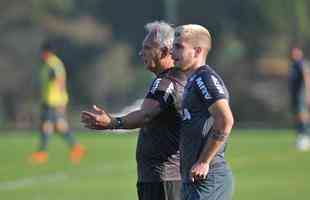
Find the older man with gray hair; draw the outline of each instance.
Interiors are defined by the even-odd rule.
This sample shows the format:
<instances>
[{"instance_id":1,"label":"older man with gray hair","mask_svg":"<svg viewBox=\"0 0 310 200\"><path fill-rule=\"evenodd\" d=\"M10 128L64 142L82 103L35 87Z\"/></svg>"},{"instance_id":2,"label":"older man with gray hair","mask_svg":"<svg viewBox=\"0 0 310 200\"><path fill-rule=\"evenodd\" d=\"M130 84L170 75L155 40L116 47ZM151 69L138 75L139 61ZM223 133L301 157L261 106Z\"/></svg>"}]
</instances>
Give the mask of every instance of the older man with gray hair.
<instances>
[{"instance_id":1,"label":"older man with gray hair","mask_svg":"<svg viewBox=\"0 0 310 200\"><path fill-rule=\"evenodd\" d=\"M95 106L93 112L82 111L82 121L86 127L97 130L114 129L128 129L141 128L139 134L136 155L138 175L137 188L139 200L180 200L180 185L179 142L181 119L181 100L186 82L186 75L179 69L174 67L174 62L170 53L174 38L174 28L170 25L161 21L156 21L145 25L147 34L142 44L142 48L139 54L142 58L148 70L154 73L156 77L152 82L143 102L141 108L126 115L121 117L113 117L103 110Z\"/></svg>"}]
</instances>

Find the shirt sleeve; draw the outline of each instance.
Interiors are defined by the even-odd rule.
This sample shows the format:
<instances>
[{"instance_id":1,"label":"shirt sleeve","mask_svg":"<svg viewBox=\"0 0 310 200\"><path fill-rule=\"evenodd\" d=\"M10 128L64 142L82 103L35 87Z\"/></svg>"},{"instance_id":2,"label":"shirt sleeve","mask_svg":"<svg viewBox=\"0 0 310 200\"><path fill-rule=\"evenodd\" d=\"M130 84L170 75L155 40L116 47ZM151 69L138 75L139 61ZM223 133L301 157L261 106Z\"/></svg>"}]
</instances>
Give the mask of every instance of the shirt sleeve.
<instances>
[{"instance_id":1,"label":"shirt sleeve","mask_svg":"<svg viewBox=\"0 0 310 200\"><path fill-rule=\"evenodd\" d=\"M224 84L222 80L218 78L216 74L205 72L204 72L200 74L195 78L195 85L199 95L203 102L210 106L217 101L221 99L228 99L228 96L227 91Z\"/></svg>"},{"instance_id":2,"label":"shirt sleeve","mask_svg":"<svg viewBox=\"0 0 310 200\"><path fill-rule=\"evenodd\" d=\"M162 109L165 109L170 106L173 102L173 94L175 90L173 82L171 80L164 78L156 78L153 82L146 96L146 98L155 100L159 102Z\"/></svg>"}]
</instances>

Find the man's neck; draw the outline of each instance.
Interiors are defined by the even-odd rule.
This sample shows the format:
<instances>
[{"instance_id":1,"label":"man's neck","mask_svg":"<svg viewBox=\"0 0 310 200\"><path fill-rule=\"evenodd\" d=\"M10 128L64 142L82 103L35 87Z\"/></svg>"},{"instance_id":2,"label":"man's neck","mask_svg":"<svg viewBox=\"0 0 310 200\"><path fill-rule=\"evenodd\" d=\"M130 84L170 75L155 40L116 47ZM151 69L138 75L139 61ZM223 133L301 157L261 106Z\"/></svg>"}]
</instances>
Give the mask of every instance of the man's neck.
<instances>
[{"instance_id":1,"label":"man's neck","mask_svg":"<svg viewBox=\"0 0 310 200\"><path fill-rule=\"evenodd\" d=\"M173 65L168 65L166 66L162 66L159 68L158 69L155 73L155 75L158 75L167 70L173 67Z\"/></svg>"},{"instance_id":2,"label":"man's neck","mask_svg":"<svg viewBox=\"0 0 310 200\"><path fill-rule=\"evenodd\" d=\"M196 70L205 65L206 65L206 62L203 60L200 62L195 63L192 67L188 68L187 72L186 70L185 72L188 77L192 75Z\"/></svg>"}]
</instances>

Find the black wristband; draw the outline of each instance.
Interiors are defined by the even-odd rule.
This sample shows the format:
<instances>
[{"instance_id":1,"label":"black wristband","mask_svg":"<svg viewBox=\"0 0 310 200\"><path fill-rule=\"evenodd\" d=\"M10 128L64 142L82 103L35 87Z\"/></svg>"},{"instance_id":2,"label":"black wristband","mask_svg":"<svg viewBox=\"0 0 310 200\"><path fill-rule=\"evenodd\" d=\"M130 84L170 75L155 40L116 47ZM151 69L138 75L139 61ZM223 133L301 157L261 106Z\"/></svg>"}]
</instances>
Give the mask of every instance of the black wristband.
<instances>
[{"instance_id":1,"label":"black wristband","mask_svg":"<svg viewBox=\"0 0 310 200\"><path fill-rule=\"evenodd\" d=\"M124 122L122 117L117 117L115 118L116 122L115 127L117 129L122 129L124 126Z\"/></svg>"},{"instance_id":2,"label":"black wristband","mask_svg":"<svg viewBox=\"0 0 310 200\"><path fill-rule=\"evenodd\" d=\"M212 131L210 136L215 140L222 141L226 140L227 136L226 134L219 131Z\"/></svg>"}]
</instances>

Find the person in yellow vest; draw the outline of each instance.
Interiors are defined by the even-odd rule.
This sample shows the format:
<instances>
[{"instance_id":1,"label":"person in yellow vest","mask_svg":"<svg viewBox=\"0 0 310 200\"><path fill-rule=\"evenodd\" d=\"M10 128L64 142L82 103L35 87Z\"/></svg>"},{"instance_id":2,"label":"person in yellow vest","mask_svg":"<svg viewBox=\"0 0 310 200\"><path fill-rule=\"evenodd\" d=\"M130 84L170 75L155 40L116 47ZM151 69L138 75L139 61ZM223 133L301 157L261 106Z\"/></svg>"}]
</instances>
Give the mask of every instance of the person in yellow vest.
<instances>
[{"instance_id":1,"label":"person in yellow vest","mask_svg":"<svg viewBox=\"0 0 310 200\"><path fill-rule=\"evenodd\" d=\"M66 109L69 99L67 90L66 85L66 72L65 67L63 63L60 59L55 53L55 48L54 44L49 41L45 41L41 48L41 57L42 61L41 74L41 97L42 99L41 106L40 139L39 147L37 151L32 154L31 158L31 162L40 164L48 162L48 157L47 148L50 137L53 132L59 132L64 139L69 145L71 149L70 156L70 160L74 163L79 163L81 159L85 154L85 150L76 140L72 132L70 132L66 115Z\"/></svg>"}]
</instances>

